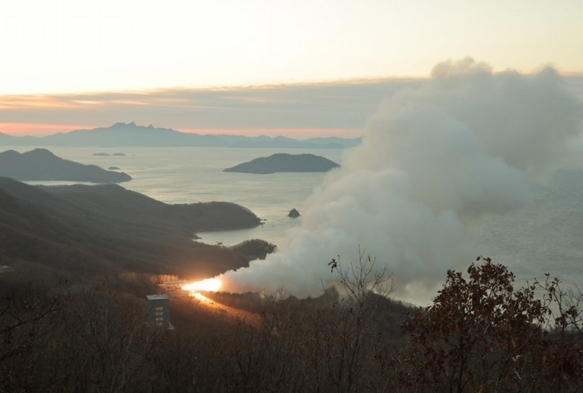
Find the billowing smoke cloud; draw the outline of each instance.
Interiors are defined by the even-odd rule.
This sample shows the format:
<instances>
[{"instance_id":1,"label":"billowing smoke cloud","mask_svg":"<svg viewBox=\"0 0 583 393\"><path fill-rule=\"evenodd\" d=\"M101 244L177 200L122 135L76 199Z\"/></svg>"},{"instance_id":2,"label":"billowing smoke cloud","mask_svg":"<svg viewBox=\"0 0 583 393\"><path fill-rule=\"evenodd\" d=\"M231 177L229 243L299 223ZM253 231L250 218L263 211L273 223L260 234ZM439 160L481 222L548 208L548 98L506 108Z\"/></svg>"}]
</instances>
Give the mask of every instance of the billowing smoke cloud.
<instances>
[{"instance_id":1,"label":"billowing smoke cloud","mask_svg":"<svg viewBox=\"0 0 583 393\"><path fill-rule=\"evenodd\" d=\"M441 63L434 68L431 78L421 86L400 91L384 102L366 126L368 133L362 146L346 153L342 169L330 174L310 198L300 227L291 231L277 253L264 260L253 261L248 268L228 272L222 276L226 289L235 292L284 289L297 296L317 295L338 277L329 270L327 262L339 255L345 262L358 256L359 247L377 259L376 267L393 273L396 287L401 296L419 299L417 291L433 291L436 283L443 281L446 270L477 255L470 252L466 234L467 224L485 214L502 214L526 205L531 201L527 179L533 174L544 172L581 130L583 112L581 102L563 88L561 77L550 67L530 76L511 71L495 73L486 65L466 59L461 61Z\"/></svg>"}]
</instances>

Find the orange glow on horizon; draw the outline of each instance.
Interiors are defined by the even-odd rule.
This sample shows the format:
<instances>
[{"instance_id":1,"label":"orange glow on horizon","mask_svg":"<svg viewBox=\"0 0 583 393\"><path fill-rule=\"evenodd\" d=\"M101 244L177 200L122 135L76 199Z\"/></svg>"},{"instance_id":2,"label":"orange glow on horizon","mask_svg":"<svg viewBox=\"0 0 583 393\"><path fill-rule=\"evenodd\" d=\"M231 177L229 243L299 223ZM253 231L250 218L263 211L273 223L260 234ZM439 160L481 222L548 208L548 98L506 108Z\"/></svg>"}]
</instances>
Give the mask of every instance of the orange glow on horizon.
<instances>
[{"instance_id":1,"label":"orange glow on horizon","mask_svg":"<svg viewBox=\"0 0 583 393\"><path fill-rule=\"evenodd\" d=\"M216 278L210 278L199 281L187 284L182 285L182 289L185 290L197 292L201 291L210 292L216 292L220 290L222 286L220 279Z\"/></svg>"},{"instance_id":2,"label":"orange glow on horizon","mask_svg":"<svg viewBox=\"0 0 583 393\"><path fill-rule=\"evenodd\" d=\"M95 126L85 125L58 124L30 123L0 123L0 132L6 134L14 136L43 136L50 135L61 132L68 132L74 130L95 128Z\"/></svg>"},{"instance_id":3,"label":"orange glow on horizon","mask_svg":"<svg viewBox=\"0 0 583 393\"><path fill-rule=\"evenodd\" d=\"M262 135L273 137L281 135L297 139L303 139L315 137L322 137L335 136L349 138L354 138L364 135L363 131L359 129L285 129L281 128L275 129L205 129L175 127L159 124L154 127L171 128L179 132L186 133L194 133L202 135L208 134L213 135L237 135L253 137ZM0 123L0 133L16 136L42 136L51 135L59 132L64 133L82 129L88 130L101 127L108 127L112 124L90 125L53 124L49 123Z\"/></svg>"}]
</instances>

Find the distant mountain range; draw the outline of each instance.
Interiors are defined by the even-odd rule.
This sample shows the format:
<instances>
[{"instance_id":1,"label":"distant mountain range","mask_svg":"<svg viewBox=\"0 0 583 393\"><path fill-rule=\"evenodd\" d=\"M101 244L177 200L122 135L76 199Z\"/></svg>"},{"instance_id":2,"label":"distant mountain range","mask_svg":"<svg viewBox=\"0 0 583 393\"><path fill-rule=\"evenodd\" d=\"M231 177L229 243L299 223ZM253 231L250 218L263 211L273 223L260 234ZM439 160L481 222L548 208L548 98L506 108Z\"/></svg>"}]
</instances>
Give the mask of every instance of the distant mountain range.
<instances>
[{"instance_id":1,"label":"distant mountain range","mask_svg":"<svg viewBox=\"0 0 583 393\"><path fill-rule=\"evenodd\" d=\"M353 147L361 143L361 138L320 137L301 140L281 136L273 137L263 136L251 137L235 135L204 135L193 133L184 133L171 129L141 126L131 123L118 123L106 128L102 127L89 130L79 130L40 137L26 136L16 136L0 133L0 146L83 146L87 147L94 146L106 147L129 146L160 147L222 147L245 148L306 148L329 149L341 149Z\"/></svg>"},{"instance_id":2,"label":"distant mountain range","mask_svg":"<svg viewBox=\"0 0 583 393\"><path fill-rule=\"evenodd\" d=\"M7 177L22 181L66 181L100 183L118 183L132 180L130 176L122 172L108 171L93 165L85 165L60 158L49 151L45 149L35 149L21 154L12 150L10 150L0 153L0 176Z\"/></svg>"}]
</instances>

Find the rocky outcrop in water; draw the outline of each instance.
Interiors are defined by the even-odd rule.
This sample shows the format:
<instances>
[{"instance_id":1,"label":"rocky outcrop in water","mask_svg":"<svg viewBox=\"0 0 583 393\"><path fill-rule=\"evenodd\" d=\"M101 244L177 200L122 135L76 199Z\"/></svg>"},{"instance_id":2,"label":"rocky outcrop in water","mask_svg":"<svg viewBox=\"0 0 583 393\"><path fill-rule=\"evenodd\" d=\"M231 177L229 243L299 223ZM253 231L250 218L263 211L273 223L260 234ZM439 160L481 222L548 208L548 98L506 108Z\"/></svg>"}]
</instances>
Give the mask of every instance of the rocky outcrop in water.
<instances>
[{"instance_id":1,"label":"rocky outcrop in water","mask_svg":"<svg viewBox=\"0 0 583 393\"><path fill-rule=\"evenodd\" d=\"M288 217L295 218L299 217L300 215L300 213L294 208L288 213Z\"/></svg>"}]
</instances>

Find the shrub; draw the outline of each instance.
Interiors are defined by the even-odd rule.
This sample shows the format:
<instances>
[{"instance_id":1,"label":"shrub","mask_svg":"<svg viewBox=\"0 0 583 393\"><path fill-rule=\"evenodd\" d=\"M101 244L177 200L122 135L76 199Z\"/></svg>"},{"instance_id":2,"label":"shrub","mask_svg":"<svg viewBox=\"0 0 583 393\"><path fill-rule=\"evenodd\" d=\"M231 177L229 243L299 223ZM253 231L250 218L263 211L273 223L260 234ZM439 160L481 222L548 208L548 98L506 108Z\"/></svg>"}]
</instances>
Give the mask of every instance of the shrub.
<instances>
[{"instance_id":1,"label":"shrub","mask_svg":"<svg viewBox=\"0 0 583 393\"><path fill-rule=\"evenodd\" d=\"M410 336L410 346L405 362L409 368L401 371L401 381L408 386L427 391L465 392L470 391L490 392L507 391L544 391L549 390L580 391L581 387L583 362L581 341L566 329L577 313L575 308L564 309L564 299L557 294L563 294L558 280L535 283L515 291L513 284L516 276L504 266L492 263L490 259L478 257L485 262L480 265L473 264L468 268L469 280L465 279L460 272L448 271L443 289L439 292L432 305L422 310L406 321L403 328ZM536 296L539 290L544 292L541 299Z\"/></svg>"}]
</instances>

